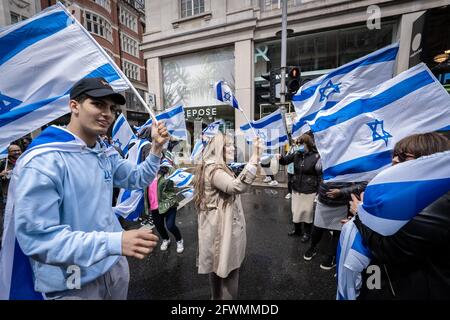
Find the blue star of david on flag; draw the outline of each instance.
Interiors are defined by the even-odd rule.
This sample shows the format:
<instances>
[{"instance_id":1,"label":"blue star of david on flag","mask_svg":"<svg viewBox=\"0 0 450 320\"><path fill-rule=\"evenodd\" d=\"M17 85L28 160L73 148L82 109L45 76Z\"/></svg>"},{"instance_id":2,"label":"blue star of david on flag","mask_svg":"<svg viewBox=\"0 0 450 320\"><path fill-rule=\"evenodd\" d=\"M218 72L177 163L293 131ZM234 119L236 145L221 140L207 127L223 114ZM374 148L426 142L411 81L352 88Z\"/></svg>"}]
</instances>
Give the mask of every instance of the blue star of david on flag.
<instances>
[{"instance_id":1,"label":"blue star of david on flag","mask_svg":"<svg viewBox=\"0 0 450 320\"><path fill-rule=\"evenodd\" d=\"M261 130L257 129L257 133L260 138L264 140L267 140L267 136L265 130Z\"/></svg>"},{"instance_id":2,"label":"blue star of david on flag","mask_svg":"<svg viewBox=\"0 0 450 320\"><path fill-rule=\"evenodd\" d=\"M388 133L388 132L384 130L384 120L379 120L377 119L372 122L367 123L367 124L370 128L372 131L372 137L374 142L378 140L383 140L387 147L388 139L393 137L392 136L392 135ZM381 135L377 130L379 125L381 129Z\"/></svg>"},{"instance_id":3,"label":"blue star of david on flag","mask_svg":"<svg viewBox=\"0 0 450 320\"><path fill-rule=\"evenodd\" d=\"M0 92L0 114L3 114L10 111L10 110L19 105L23 102L21 101L5 95Z\"/></svg>"},{"instance_id":4,"label":"blue star of david on flag","mask_svg":"<svg viewBox=\"0 0 450 320\"><path fill-rule=\"evenodd\" d=\"M224 100L227 101L231 101L231 96L230 92L224 92Z\"/></svg>"},{"instance_id":5,"label":"blue star of david on flag","mask_svg":"<svg viewBox=\"0 0 450 320\"><path fill-rule=\"evenodd\" d=\"M320 95L320 101L322 101L329 98L331 94L336 93L340 93L340 88L338 87L342 84L341 83L333 84L331 79L324 88L319 89Z\"/></svg>"},{"instance_id":6,"label":"blue star of david on flag","mask_svg":"<svg viewBox=\"0 0 450 320\"><path fill-rule=\"evenodd\" d=\"M114 140L113 139L113 144L118 147L121 148L122 148L122 144L118 138Z\"/></svg>"}]
</instances>

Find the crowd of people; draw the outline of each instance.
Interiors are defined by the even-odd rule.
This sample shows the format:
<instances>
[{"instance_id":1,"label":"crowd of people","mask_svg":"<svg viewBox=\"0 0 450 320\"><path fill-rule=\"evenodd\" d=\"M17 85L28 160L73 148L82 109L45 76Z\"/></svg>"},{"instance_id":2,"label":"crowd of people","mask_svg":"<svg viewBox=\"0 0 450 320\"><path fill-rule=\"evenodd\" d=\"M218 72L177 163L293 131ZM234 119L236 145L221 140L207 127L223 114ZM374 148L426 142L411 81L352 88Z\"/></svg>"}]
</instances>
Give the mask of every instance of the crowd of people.
<instances>
[{"instance_id":1,"label":"crowd of people","mask_svg":"<svg viewBox=\"0 0 450 320\"><path fill-rule=\"evenodd\" d=\"M181 233L175 222L179 202L175 185L168 177L176 169L170 151L165 148L170 137L163 123L154 122L148 136L151 141L141 164L135 165L123 158L108 142L106 134L113 121L117 106L125 103L124 97L116 92L102 78L82 79L75 84L70 92L71 119L67 127L48 127L31 144L28 138L9 146L7 158L0 163L3 205L8 198L14 219L17 240L23 253L28 257L33 271L34 289L44 294L47 299L127 299L129 269L126 257L142 259L153 251L160 240L160 251L167 251L171 243L170 234L175 238L177 254L184 253L184 243ZM207 141L195 173L193 201L198 215L198 274L208 274L212 299L238 299L239 271L245 257L246 243L246 223L240 195L249 189L260 170L263 142L258 137L253 140L252 156L237 176L227 165L235 159L234 137L219 132ZM373 262L386 264L390 271L388 288L396 287L395 297L448 297L450 290L449 238L450 222L448 217L450 196L448 192L420 214L392 237L384 237L370 230L355 216L354 220L366 244L376 258ZM321 268L329 271L336 266L336 252L342 226L356 212L357 204L362 200L367 181L345 183L323 182L321 162L311 132L297 138L287 155L276 155L279 164L288 166L289 184L293 229L288 236L299 236L301 242L310 244L303 257L308 262L317 254L317 247L324 234L331 236ZM112 209L113 188L145 189L146 206L139 220L142 228L123 228ZM394 149L393 164L410 160L450 149L449 139L438 133L411 136L398 142ZM81 269L81 289L67 289L66 284L66 267L77 264ZM370 298L370 294L363 290L360 298ZM391 298L390 293L382 292L383 298ZM411 291L414 282L421 285ZM153 224L161 239L154 234ZM8 186L13 196L7 194Z\"/></svg>"}]
</instances>

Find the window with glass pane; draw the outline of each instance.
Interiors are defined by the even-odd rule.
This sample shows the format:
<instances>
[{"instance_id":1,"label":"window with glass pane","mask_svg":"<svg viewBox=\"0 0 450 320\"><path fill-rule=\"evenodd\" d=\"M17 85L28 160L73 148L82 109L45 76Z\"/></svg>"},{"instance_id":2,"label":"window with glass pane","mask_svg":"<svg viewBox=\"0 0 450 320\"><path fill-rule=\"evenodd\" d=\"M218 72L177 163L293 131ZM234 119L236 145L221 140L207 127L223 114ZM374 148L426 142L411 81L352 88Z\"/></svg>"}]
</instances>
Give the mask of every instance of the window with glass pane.
<instances>
[{"instance_id":1,"label":"window with glass pane","mask_svg":"<svg viewBox=\"0 0 450 320\"><path fill-rule=\"evenodd\" d=\"M111 11L110 0L92 0L96 3L102 6L103 7L109 12Z\"/></svg>"},{"instance_id":2,"label":"window with glass pane","mask_svg":"<svg viewBox=\"0 0 450 320\"><path fill-rule=\"evenodd\" d=\"M124 8L121 7L119 8L120 12L119 19L120 23L126 26L132 30L136 32L138 32L137 27L137 19L136 15L135 15Z\"/></svg>"},{"instance_id":3,"label":"window with glass pane","mask_svg":"<svg viewBox=\"0 0 450 320\"><path fill-rule=\"evenodd\" d=\"M130 78L135 80L139 80L139 66L134 64L127 61L123 61L122 68L126 76Z\"/></svg>"},{"instance_id":4,"label":"window with glass pane","mask_svg":"<svg viewBox=\"0 0 450 320\"><path fill-rule=\"evenodd\" d=\"M112 41L112 37L111 26L109 22L108 22L103 18L95 14L86 12L85 15L86 19L85 20L85 26L88 31L103 37L110 41Z\"/></svg>"},{"instance_id":5,"label":"window with glass pane","mask_svg":"<svg viewBox=\"0 0 450 320\"><path fill-rule=\"evenodd\" d=\"M204 4L204 0L181 0L181 6L180 4L181 12L181 17L187 17L199 14L204 12L205 11Z\"/></svg>"},{"instance_id":6,"label":"window with glass pane","mask_svg":"<svg viewBox=\"0 0 450 320\"><path fill-rule=\"evenodd\" d=\"M16 23L20 21L20 16L16 14L11 12L10 14L11 18L11 22L12 24Z\"/></svg>"}]
</instances>

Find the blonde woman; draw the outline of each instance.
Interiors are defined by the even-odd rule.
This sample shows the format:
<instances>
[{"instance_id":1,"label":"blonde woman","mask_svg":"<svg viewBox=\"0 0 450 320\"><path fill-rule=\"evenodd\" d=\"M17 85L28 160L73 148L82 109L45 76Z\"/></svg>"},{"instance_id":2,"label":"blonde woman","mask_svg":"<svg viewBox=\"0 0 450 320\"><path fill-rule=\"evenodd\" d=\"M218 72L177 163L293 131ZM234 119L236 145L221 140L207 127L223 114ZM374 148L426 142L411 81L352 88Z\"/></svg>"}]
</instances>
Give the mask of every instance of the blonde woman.
<instances>
[{"instance_id":1,"label":"blonde woman","mask_svg":"<svg viewBox=\"0 0 450 320\"><path fill-rule=\"evenodd\" d=\"M194 183L195 192L194 199L198 214L198 240L199 245L197 261L199 274L209 274L212 300L223 300L236 299L238 294L238 285L239 269L245 256L246 240L246 226L241 201L239 194L244 193L255 179L257 168L263 148L259 139L255 139L253 143L253 152L249 162L237 178L225 164L234 160L234 138L218 132L209 142L203 152L202 163L198 165Z\"/></svg>"}]
</instances>

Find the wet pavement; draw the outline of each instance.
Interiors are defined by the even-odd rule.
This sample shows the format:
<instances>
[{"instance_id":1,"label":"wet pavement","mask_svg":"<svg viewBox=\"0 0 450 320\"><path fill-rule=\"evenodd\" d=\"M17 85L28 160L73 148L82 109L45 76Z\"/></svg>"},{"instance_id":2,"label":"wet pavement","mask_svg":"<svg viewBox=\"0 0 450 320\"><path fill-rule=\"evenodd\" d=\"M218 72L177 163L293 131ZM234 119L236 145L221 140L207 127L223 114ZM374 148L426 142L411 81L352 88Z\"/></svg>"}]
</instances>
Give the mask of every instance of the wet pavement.
<instances>
[{"instance_id":1,"label":"wet pavement","mask_svg":"<svg viewBox=\"0 0 450 320\"><path fill-rule=\"evenodd\" d=\"M334 274L336 269L329 271L322 270L319 266L324 257L324 247L329 240L327 236L323 238L316 256L309 263L302 258L309 245L301 243L299 237L288 237L287 232L292 228L290 212L290 201L284 198L287 192L284 188L253 187L249 193L241 195L247 224L247 244L246 257L240 271L239 288L239 299L257 300L261 299L276 300L331 299L335 299L336 285ZM197 218L192 201L178 212L177 224L184 238L185 252L177 255L175 241L172 237L172 244L166 252L160 251L159 247L148 257L143 260L129 258L131 276L128 299L162 299L193 300L210 298L208 276L197 274L196 262L197 242Z\"/></svg>"}]
</instances>

